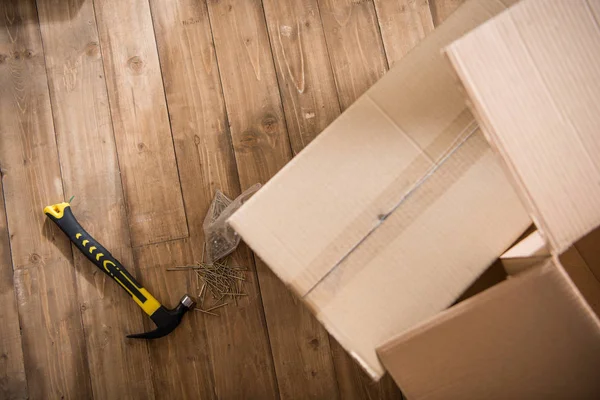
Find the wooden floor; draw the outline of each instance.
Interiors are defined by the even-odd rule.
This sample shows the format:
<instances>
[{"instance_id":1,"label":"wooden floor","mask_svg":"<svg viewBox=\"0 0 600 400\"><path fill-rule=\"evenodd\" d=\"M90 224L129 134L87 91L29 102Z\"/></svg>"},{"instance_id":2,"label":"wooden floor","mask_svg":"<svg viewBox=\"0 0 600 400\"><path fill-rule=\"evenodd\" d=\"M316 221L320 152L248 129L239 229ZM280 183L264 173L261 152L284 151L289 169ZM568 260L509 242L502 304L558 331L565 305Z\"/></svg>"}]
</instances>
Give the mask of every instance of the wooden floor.
<instances>
[{"instance_id":1,"label":"wooden floor","mask_svg":"<svg viewBox=\"0 0 600 400\"><path fill-rule=\"evenodd\" d=\"M126 294L75 250L64 235L42 214L42 207L76 196L72 207L81 224L118 258L167 306L175 305L183 293L196 291L191 275L165 272L168 266L192 263L202 258L202 221L216 188L233 197L255 183L267 181L462 1L453 0L206 0L1 0L0 5L0 169L2 173L0 215L0 399L211 399L326 399L401 398L401 394L388 376L375 385L258 258L243 246L233 255L237 263L251 268L246 287L249 296L236 305L222 308L218 317L192 312L168 338L150 342L125 339L125 334L152 329L150 321Z\"/></svg>"}]
</instances>

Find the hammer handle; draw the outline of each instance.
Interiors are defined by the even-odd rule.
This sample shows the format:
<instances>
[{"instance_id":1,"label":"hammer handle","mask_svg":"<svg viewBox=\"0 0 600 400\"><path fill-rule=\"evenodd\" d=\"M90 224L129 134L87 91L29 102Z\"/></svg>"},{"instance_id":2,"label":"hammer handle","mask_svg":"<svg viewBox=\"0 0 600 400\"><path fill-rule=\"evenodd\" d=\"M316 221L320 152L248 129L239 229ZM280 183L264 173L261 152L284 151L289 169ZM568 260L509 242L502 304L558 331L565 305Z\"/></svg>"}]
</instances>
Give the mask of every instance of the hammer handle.
<instances>
[{"instance_id":1,"label":"hammer handle","mask_svg":"<svg viewBox=\"0 0 600 400\"><path fill-rule=\"evenodd\" d=\"M111 255L109 251L105 248L83 229L73 214L69 203L64 202L45 207L44 212L68 237L75 246L96 266L119 284L148 315L152 316L161 305L122 265L118 260Z\"/></svg>"}]
</instances>

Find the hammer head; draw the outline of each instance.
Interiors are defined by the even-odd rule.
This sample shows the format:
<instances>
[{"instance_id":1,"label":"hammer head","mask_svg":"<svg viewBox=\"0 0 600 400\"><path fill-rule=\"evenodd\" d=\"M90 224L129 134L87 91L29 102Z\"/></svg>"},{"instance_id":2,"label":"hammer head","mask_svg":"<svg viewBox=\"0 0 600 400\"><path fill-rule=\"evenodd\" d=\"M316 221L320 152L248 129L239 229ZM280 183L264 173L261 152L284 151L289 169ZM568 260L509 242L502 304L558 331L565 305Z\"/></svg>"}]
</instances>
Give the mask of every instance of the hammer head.
<instances>
[{"instance_id":1,"label":"hammer head","mask_svg":"<svg viewBox=\"0 0 600 400\"><path fill-rule=\"evenodd\" d=\"M152 331L138 334L133 334L126 336L129 338L156 339L167 335L175 329L180 323L184 314L193 307L195 303L191 297L186 294L182 298L177 306L173 309L168 309L161 305L150 317L157 326L157 329Z\"/></svg>"}]
</instances>

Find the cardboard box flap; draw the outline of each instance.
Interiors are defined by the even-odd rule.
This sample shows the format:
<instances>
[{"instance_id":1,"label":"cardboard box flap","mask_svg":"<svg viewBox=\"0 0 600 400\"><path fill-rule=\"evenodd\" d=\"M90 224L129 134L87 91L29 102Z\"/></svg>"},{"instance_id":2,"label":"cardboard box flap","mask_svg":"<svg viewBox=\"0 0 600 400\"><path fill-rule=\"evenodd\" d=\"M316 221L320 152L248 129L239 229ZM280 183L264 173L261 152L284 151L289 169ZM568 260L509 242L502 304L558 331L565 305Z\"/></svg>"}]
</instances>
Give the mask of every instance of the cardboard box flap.
<instances>
[{"instance_id":1,"label":"cardboard box flap","mask_svg":"<svg viewBox=\"0 0 600 400\"><path fill-rule=\"evenodd\" d=\"M538 230L536 230L516 244L500 256L500 261L508 275L515 275L528 269L538 264L545 259L551 256L551 254L546 242Z\"/></svg>"},{"instance_id":2,"label":"cardboard box flap","mask_svg":"<svg viewBox=\"0 0 600 400\"><path fill-rule=\"evenodd\" d=\"M381 360L409 399L481 398L490 399L523 398L560 398L595 399L600 391L598 372L600 368L600 322L578 292L557 261L551 259L543 264L459 304L405 335L390 342L378 350Z\"/></svg>"},{"instance_id":3,"label":"cardboard box flap","mask_svg":"<svg viewBox=\"0 0 600 400\"><path fill-rule=\"evenodd\" d=\"M447 53L470 97L475 111L489 140L502 156L527 202L536 223L541 231L548 239L553 250L558 254L600 224L600 113L598 107L598 95L600 91L600 35L600 1L527 0L520 3L455 42L447 48Z\"/></svg>"},{"instance_id":4,"label":"cardboard box flap","mask_svg":"<svg viewBox=\"0 0 600 400\"><path fill-rule=\"evenodd\" d=\"M411 192L397 209L383 221L380 227L369 235L304 298L327 329L373 377L380 377L384 371L374 350L381 344L451 305L459 296L531 223L502 168L481 132L477 130L457 146L426 179Z\"/></svg>"},{"instance_id":5,"label":"cardboard box flap","mask_svg":"<svg viewBox=\"0 0 600 400\"><path fill-rule=\"evenodd\" d=\"M536 230L521 240L500 256L500 259L524 258L539 257L550 257L550 252L545 241L539 232Z\"/></svg>"},{"instance_id":6,"label":"cardboard box flap","mask_svg":"<svg viewBox=\"0 0 600 400\"><path fill-rule=\"evenodd\" d=\"M407 193L431 171L439 161L476 128L472 115L466 108L451 71L441 53L441 48L469 30L501 11L517 0L493 1L471 0L410 53L272 179L230 219L230 223L250 246L295 293L303 297L337 265L398 206Z\"/></svg>"}]
</instances>

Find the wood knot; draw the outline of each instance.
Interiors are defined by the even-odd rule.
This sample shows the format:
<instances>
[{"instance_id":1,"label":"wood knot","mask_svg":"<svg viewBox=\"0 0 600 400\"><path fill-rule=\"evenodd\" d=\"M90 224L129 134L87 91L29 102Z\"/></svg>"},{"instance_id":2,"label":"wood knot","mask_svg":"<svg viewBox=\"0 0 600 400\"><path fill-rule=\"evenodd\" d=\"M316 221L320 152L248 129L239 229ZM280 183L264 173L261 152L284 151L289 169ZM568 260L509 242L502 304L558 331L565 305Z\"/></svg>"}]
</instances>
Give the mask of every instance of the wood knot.
<instances>
[{"instance_id":1,"label":"wood knot","mask_svg":"<svg viewBox=\"0 0 600 400\"><path fill-rule=\"evenodd\" d=\"M136 56L134 56L129 59L127 63L130 70L135 74L141 74L142 71L144 66L144 63L140 57Z\"/></svg>"},{"instance_id":2,"label":"wood knot","mask_svg":"<svg viewBox=\"0 0 600 400\"><path fill-rule=\"evenodd\" d=\"M197 146L201 143L201 138L197 135L195 134L193 137L194 144Z\"/></svg>"},{"instance_id":3,"label":"wood knot","mask_svg":"<svg viewBox=\"0 0 600 400\"><path fill-rule=\"evenodd\" d=\"M14 51L13 54L13 58L16 60L20 60L21 58L21 53L17 51Z\"/></svg>"},{"instance_id":4,"label":"wood knot","mask_svg":"<svg viewBox=\"0 0 600 400\"><path fill-rule=\"evenodd\" d=\"M92 57L97 57L99 54L99 46L97 42L91 42L86 45L85 50L86 55Z\"/></svg>"},{"instance_id":5,"label":"wood knot","mask_svg":"<svg viewBox=\"0 0 600 400\"><path fill-rule=\"evenodd\" d=\"M259 136L256 132L252 131L247 131L243 133L242 134L240 138L240 146L247 149L249 148L253 148L257 146L259 141Z\"/></svg>"},{"instance_id":6,"label":"wood knot","mask_svg":"<svg viewBox=\"0 0 600 400\"><path fill-rule=\"evenodd\" d=\"M41 262L42 258L39 254L35 253L31 253L33 254L30 254L29 261L33 264L38 264Z\"/></svg>"},{"instance_id":7,"label":"wood knot","mask_svg":"<svg viewBox=\"0 0 600 400\"><path fill-rule=\"evenodd\" d=\"M32 50L31 49L27 49L25 50L24 51L24 56L29 59L30 58L32 58L34 54Z\"/></svg>"},{"instance_id":8,"label":"wood knot","mask_svg":"<svg viewBox=\"0 0 600 400\"><path fill-rule=\"evenodd\" d=\"M140 152L142 152L146 149L146 145L142 142L141 142L137 144L137 147Z\"/></svg>"},{"instance_id":9,"label":"wood knot","mask_svg":"<svg viewBox=\"0 0 600 400\"><path fill-rule=\"evenodd\" d=\"M317 350L319 347L320 343L318 339L316 338L311 339L308 343L313 350Z\"/></svg>"},{"instance_id":10,"label":"wood knot","mask_svg":"<svg viewBox=\"0 0 600 400\"><path fill-rule=\"evenodd\" d=\"M269 135L272 135L276 133L278 128L278 121L275 117L271 116L266 116L261 122L262 128L265 133Z\"/></svg>"}]
</instances>

